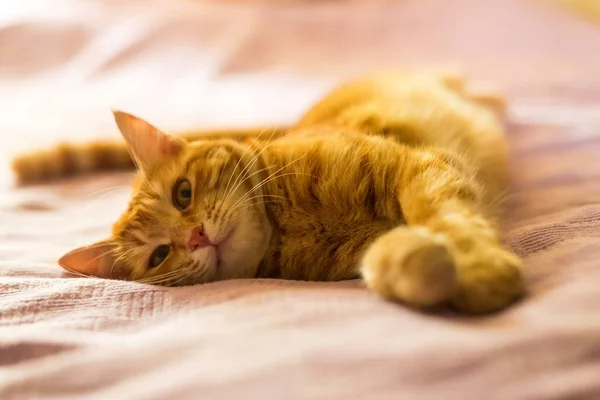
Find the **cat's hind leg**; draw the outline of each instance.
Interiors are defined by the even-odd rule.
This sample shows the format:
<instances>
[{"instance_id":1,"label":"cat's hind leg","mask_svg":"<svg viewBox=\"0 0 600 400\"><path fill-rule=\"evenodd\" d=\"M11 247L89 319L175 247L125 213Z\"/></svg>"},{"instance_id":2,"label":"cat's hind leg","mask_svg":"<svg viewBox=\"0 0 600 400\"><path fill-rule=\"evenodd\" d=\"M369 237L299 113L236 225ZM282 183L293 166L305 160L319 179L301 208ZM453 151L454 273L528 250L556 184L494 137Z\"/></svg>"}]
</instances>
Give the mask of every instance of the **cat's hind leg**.
<instances>
[{"instance_id":1,"label":"cat's hind leg","mask_svg":"<svg viewBox=\"0 0 600 400\"><path fill-rule=\"evenodd\" d=\"M362 275L367 285L384 297L401 301L419 307L425 307L448 302L461 311L469 313L486 313L499 310L507 306L521 295L524 289L521 260L502 245L496 225L487 208L482 205L482 189L474 178L449 157L432 150L413 151L405 153L406 163L395 179L397 199L400 203L407 225L395 228L375 240L365 252L362 262Z\"/></svg>"},{"instance_id":2,"label":"cat's hind leg","mask_svg":"<svg viewBox=\"0 0 600 400\"><path fill-rule=\"evenodd\" d=\"M505 114L507 106L507 100L501 89L491 82L474 80L467 79L463 71L458 67L448 67L434 74L435 78L447 89L453 92L463 98L486 108L497 114L501 115Z\"/></svg>"},{"instance_id":3,"label":"cat's hind leg","mask_svg":"<svg viewBox=\"0 0 600 400\"><path fill-rule=\"evenodd\" d=\"M488 82L473 82L466 86L463 96L472 101L488 109L498 115L505 115L507 108L507 102L506 98L500 89Z\"/></svg>"},{"instance_id":4,"label":"cat's hind leg","mask_svg":"<svg viewBox=\"0 0 600 400\"><path fill-rule=\"evenodd\" d=\"M465 89L466 81L464 71L460 67L456 66L449 66L435 72L433 76L447 88L456 93L463 93Z\"/></svg>"},{"instance_id":5,"label":"cat's hind leg","mask_svg":"<svg viewBox=\"0 0 600 400\"><path fill-rule=\"evenodd\" d=\"M503 116L506 112L507 106L507 101L505 95L497 86L490 82L480 81L468 81L459 76L455 77L449 74L442 79L444 86L464 99L484 107L497 115Z\"/></svg>"}]
</instances>

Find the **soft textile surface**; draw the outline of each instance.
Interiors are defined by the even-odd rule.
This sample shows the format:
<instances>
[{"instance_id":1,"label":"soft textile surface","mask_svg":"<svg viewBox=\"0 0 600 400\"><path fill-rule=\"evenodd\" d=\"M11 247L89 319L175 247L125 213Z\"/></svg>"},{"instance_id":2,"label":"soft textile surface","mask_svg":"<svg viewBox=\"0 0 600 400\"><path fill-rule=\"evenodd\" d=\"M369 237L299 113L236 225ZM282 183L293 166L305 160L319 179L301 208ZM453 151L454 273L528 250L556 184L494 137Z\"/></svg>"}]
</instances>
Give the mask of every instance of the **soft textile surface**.
<instances>
[{"instance_id":1,"label":"soft textile surface","mask_svg":"<svg viewBox=\"0 0 600 400\"><path fill-rule=\"evenodd\" d=\"M600 74L600 32L594 27L542 4L512 0L498 2L426 0L397 2L308 2L296 5L191 3L124 1L58 1L48 10L42 2L9 2L0 6L0 123L2 154L67 138L83 140L100 131L117 138L108 109L121 107L147 117L169 131L207 126L290 121L334 80L376 67L461 60L473 75L502 82L510 94L509 139L513 152L513 184L506 225L506 240L525 258L530 295L505 313L483 318L465 318L446 311L426 315L383 301L361 287L360 282L322 283L271 281L234 281L184 288L160 288L124 282L68 277L60 271L54 260L67 250L103 237L126 203L130 174L88 177L41 187L1 190L0 201L0 399L187 399L600 399Z\"/></svg>"}]
</instances>

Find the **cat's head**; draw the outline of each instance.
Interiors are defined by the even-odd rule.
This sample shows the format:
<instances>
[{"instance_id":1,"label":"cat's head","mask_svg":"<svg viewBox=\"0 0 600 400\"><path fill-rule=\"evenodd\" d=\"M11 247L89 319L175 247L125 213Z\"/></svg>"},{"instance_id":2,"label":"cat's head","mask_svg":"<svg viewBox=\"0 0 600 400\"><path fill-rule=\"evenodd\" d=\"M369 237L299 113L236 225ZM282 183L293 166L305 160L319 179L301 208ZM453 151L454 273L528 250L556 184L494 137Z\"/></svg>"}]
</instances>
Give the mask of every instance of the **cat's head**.
<instances>
[{"instance_id":1,"label":"cat's head","mask_svg":"<svg viewBox=\"0 0 600 400\"><path fill-rule=\"evenodd\" d=\"M260 262L266 252L271 235L271 228L265 210L259 185L262 175L257 155L252 149L237 142L228 140L208 140L188 143L177 137L166 134L143 120L122 112L114 112L116 122L138 167L138 175L128 207L114 227L112 236L106 240L69 252L60 259L59 264L69 270L98 277L134 280L153 284L176 285L200 283L226 279L254 277Z\"/></svg>"}]
</instances>

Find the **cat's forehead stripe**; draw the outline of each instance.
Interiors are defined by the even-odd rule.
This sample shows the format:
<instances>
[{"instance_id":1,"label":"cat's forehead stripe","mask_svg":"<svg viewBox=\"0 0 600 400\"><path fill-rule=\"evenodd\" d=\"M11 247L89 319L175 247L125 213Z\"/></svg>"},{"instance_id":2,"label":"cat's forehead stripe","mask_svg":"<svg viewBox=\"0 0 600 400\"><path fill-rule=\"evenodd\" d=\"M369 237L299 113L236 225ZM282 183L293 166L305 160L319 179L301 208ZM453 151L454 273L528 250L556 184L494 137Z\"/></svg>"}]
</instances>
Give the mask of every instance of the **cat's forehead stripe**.
<instances>
[{"instance_id":1,"label":"cat's forehead stripe","mask_svg":"<svg viewBox=\"0 0 600 400\"><path fill-rule=\"evenodd\" d=\"M182 169L182 175L185 176L190 176L191 171L193 166L199 161L206 157L203 155L194 155L186 160L184 167Z\"/></svg>"},{"instance_id":2,"label":"cat's forehead stripe","mask_svg":"<svg viewBox=\"0 0 600 400\"><path fill-rule=\"evenodd\" d=\"M134 229L128 229L123 232L123 239L125 239L131 244L135 246L142 246L146 244L147 242L143 236L143 235L140 230Z\"/></svg>"},{"instance_id":3,"label":"cat's forehead stripe","mask_svg":"<svg viewBox=\"0 0 600 400\"><path fill-rule=\"evenodd\" d=\"M199 163L203 162L207 164L214 163L220 166L221 162L222 162L226 165L232 162L237 162L238 160L237 154L235 154L234 147L228 144L220 144L209 148L202 152L198 152L187 159L182 170L185 175L190 175L192 168ZM222 152L222 157L216 157ZM212 167L210 172L214 172ZM217 167L214 164L213 167Z\"/></svg>"}]
</instances>

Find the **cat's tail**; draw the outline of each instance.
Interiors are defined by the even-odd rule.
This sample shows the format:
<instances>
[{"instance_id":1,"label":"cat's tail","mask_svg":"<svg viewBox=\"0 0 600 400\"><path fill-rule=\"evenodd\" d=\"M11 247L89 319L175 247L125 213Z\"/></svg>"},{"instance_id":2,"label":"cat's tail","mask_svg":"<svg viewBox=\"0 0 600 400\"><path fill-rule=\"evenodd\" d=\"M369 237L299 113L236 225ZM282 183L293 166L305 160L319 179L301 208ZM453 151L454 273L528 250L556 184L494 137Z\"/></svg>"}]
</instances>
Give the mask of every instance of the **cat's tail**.
<instances>
[{"instance_id":1,"label":"cat's tail","mask_svg":"<svg viewBox=\"0 0 600 400\"><path fill-rule=\"evenodd\" d=\"M62 143L53 148L23 154L14 158L12 162L12 169L14 173L16 184L20 186L48 182L62 178L90 173L121 170L133 170L135 167L124 141L108 141L104 140L81 144L69 143ZM179 135L189 141L204 139L230 138L241 141L251 139L261 136L273 139L281 136L286 132L286 128L251 128L247 129L238 129L189 132Z\"/></svg>"},{"instance_id":2,"label":"cat's tail","mask_svg":"<svg viewBox=\"0 0 600 400\"><path fill-rule=\"evenodd\" d=\"M83 144L63 143L53 148L31 152L17 156L12 162L12 166L17 186L42 183L65 177L95 172L114 170L125 170L134 168L134 164L124 142L97 141Z\"/></svg>"}]
</instances>

